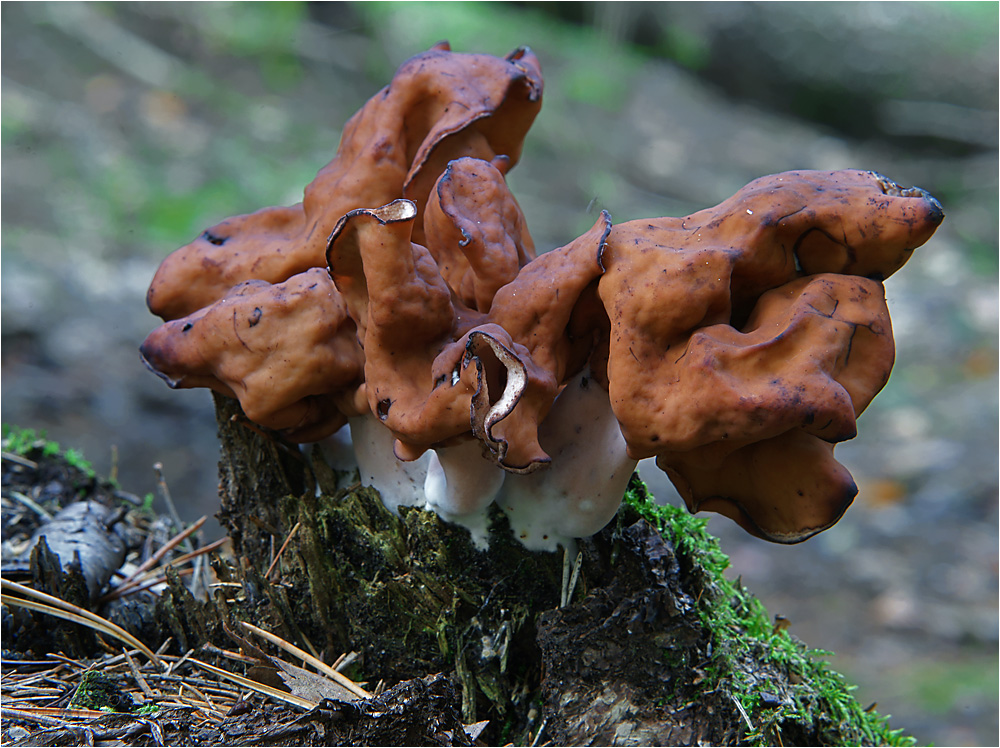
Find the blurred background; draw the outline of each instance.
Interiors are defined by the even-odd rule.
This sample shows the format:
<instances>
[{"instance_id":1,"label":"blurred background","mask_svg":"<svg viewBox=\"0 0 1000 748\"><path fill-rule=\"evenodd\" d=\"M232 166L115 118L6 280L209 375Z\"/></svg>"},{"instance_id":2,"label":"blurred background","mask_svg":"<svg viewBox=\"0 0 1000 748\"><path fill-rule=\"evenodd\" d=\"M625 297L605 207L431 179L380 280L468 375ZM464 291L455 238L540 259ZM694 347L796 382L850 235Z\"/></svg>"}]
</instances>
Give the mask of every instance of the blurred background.
<instances>
[{"instance_id":1,"label":"blurred background","mask_svg":"<svg viewBox=\"0 0 1000 748\"><path fill-rule=\"evenodd\" d=\"M809 645L837 652L830 660L858 687L857 695L927 745L996 745L998 741L997 283L998 271L998 7L996 3L192 3L2 4L2 418L81 449L103 475L115 470L123 488L141 494L154 490L153 462L162 462L173 495L189 519L216 512L217 450L212 401L206 391L171 391L140 365L136 348L157 322L144 308L145 288L163 256L224 217L300 200L303 187L333 155L346 119L384 84L403 60L444 38L457 50L498 54L529 44L543 61L546 102L510 180L540 249L557 247L591 226L601 208L619 222L641 217L684 214L715 204L757 176L792 169L868 168L935 194L948 214L940 231L886 287L899 350L893 379L860 421L861 436L837 449L862 489L856 504L836 527L802 545L783 548L752 539L722 517L710 521L743 581ZM656 469L643 471L662 501L680 501Z\"/></svg>"}]
</instances>

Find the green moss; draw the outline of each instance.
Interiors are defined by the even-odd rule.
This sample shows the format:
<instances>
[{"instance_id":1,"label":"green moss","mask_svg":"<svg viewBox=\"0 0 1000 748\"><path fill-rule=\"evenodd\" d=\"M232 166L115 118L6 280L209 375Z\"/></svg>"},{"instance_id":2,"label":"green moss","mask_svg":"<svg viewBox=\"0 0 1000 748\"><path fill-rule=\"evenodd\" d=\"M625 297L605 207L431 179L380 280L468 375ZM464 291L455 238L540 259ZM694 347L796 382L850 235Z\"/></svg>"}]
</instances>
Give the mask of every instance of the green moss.
<instances>
[{"instance_id":1,"label":"green moss","mask_svg":"<svg viewBox=\"0 0 1000 748\"><path fill-rule=\"evenodd\" d=\"M706 527L707 520L699 519L680 507L656 505L641 481L634 476L623 502L674 543L679 563L701 587L694 590L700 619L711 636L711 659L702 669L710 682L704 690L725 693L747 716L747 732L742 738L751 745L778 744L783 732L801 729L814 730L825 744L915 745L914 739L888 727L888 718L863 708L852 695L853 689L826 661L827 652L812 650L774 624L763 604L738 582L728 579L724 573L730 562ZM764 663L765 668L749 665L754 662Z\"/></svg>"},{"instance_id":2,"label":"green moss","mask_svg":"<svg viewBox=\"0 0 1000 748\"><path fill-rule=\"evenodd\" d=\"M44 431L38 432L32 429L26 429L10 424L2 424L2 449L7 452L30 458L35 457L47 458L61 455L65 462L82 472L90 478L94 478L96 474L90 463L85 459L80 451L73 448L63 451L58 443L47 439Z\"/></svg>"},{"instance_id":3,"label":"green moss","mask_svg":"<svg viewBox=\"0 0 1000 748\"><path fill-rule=\"evenodd\" d=\"M89 709L111 712L133 712L136 706L132 698L119 687L118 682L115 678L99 670L91 670L84 673L81 682L69 703L70 708Z\"/></svg>"}]
</instances>

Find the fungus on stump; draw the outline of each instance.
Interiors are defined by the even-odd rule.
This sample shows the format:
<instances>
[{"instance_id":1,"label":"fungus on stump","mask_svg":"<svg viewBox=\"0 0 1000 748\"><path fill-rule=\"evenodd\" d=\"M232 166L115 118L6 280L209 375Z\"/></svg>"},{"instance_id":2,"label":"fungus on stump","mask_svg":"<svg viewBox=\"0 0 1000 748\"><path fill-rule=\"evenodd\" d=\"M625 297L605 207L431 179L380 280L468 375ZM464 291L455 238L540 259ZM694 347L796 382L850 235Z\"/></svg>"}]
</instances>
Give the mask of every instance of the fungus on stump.
<instances>
[{"instance_id":1,"label":"fungus on stump","mask_svg":"<svg viewBox=\"0 0 1000 748\"><path fill-rule=\"evenodd\" d=\"M756 180L719 205L685 217L644 219L613 226L606 212L585 235L537 257L523 214L505 180L540 104L542 77L534 54L521 49L504 59L452 53L444 43L413 59L348 123L337 155L307 188L303 204L231 219L165 259L150 287L150 308L168 320L142 344L143 360L173 387L204 386L239 400L248 418L300 443L322 440L351 420L363 481L379 489L390 506L422 504L469 528L478 544L485 542L487 506L497 500L528 547L547 550L597 531L609 520L635 460L655 456L691 509L722 512L756 535L777 542L798 542L835 523L857 493L849 474L832 458L832 445L856 435L856 418L886 382L893 362L892 334L881 283L929 238L944 217L940 204L921 189L901 187L873 171L785 172ZM578 465L604 459L609 467L588 486L594 498L566 498L581 491ZM797 457L787 472L778 459L784 452Z\"/></svg>"},{"instance_id":2,"label":"fungus on stump","mask_svg":"<svg viewBox=\"0 0 1000 748\"><path fill-rule=\"evenodd\" d=\"M718 205L681 218L651 218L615 225L605 212L585 234L537 256L523 213L505 181L541 104L542 78L537 57L522 48L503 58L452 53L444 42L404 63L391 82L348 121L336 156L306 188L303 203L228 219L164 259L148 291L149 308L166 321L142 345L142 360L172 387L208 387L215 391L224 446L223 509L238 550L259 552L268 545L244 515L260 507L281 526L303 523L298 558L309 588L298 609L331 647L356 642L378 663L408 672L413 663L366 627L386 614L368 599L381 584L367 577L378 555L396 602L426 624L463 685L463 717L474 716L477 687L501 713L511 702L506 647L522 646L528 669L538 664L533 621L552 604L552 558L524 551L554 550L600 532L614 517L638 458L655 457L691 510L720 512L770 542L799 542L837 522L858 491L833 446L856 435L856 419L887 381L895 354L883 283L929 238L945 216L936 199L870 171L793 171L757 179ZM594 611L647 578L664 579L672 551L636 525L584 542L584 584L606 586L586 599ZM305 456L272 447L279 442L318 443L348 423L360 478L382 496L385 518L358 498L343 503L314 447ZM656 549L626 586L593 566L617 557L623 537L635 553ZM432 510L445 520L444 547L427 554L421 521L408 505ZM228 398L236 398L248 419L275 431L273 444L233 425L240 412ZM639 598L605 609L610 621ZM274 611L294 608L274 591ZM418 662L441 669L436 654ZM347 525L333 514L351 511Z\"/></svg>"}]
</instances>

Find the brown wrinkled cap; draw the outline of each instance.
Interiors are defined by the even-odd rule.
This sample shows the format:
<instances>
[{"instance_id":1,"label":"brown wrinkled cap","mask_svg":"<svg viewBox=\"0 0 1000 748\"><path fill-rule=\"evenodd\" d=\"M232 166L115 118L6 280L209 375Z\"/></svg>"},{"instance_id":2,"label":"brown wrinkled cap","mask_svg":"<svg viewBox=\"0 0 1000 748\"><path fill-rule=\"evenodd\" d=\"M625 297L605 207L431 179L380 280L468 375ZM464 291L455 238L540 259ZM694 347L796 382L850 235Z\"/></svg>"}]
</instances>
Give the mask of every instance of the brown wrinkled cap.
<instances>
[{"instance_id":1,"label":"brown wrinkled cap","mask_svg":"<svg viewBox=\"0 0 1000 748\"><path fill-rule=\"evenodd\" d=\"M608 373L610 396L633 455L655 455L668 441L675 449L702 443L707 433L726 433L730 419L742 417L704 405L698 417L684 417L698 400L672 415L673 408L661 405L679 388L671 386L677 361L689 350L699 354L704 337L692 341L691 334L702 328L737 331L730 326L743 327L762 293L815 272L866 274L881 278L895 270L915 246L929 237L943 217L939 204L921 190L904 190L872 172L788 172L756 180L719 205L685 217L633 221L613 227L603 259L607 270L599 283L599 295L609 316ZM825 407L814 401L800 407L813 410L824 439L853 433L846 405L829 402ZM718 367L719 397L739 400L746 385L713 357L720 354L707 352L701 376L707 377ZM837 236L843 250L798 256L818 236ZM771 381L763 367L753 377ZM764 396L755 390L751 404ZM759 417L766 420L769 410L764 408ZM890 329L887 319L878 328Z\"/></svg>"},{"instance_id":2,"label":"brown wrinkled cap","mask_svg":"<svg viewBox=\"0 0 1000 748\"><path fill-rule=\"evenodd\" d=\"M692 513L703 510L722 514L732 519L751 534L777 543L794 543L803 541L835 524L851 504L857 493L857 487L848 471L833 458L833 446L796 428L776 437L746 445L707 467L695 450L689 453L662 455L657 458L657 465L666 472Z\"/></svg>"},{"instance_id":3,"label":"brown wrinkled cap","mask_svg":"<svg viewBox=\"0 0 1000 748\"><path fill-rule=\"evenodd\" d=\"M363 356L345 306L325 270L313 269L275 285L253 280L235 287L225 298L186 317L165 323L152 332L140 348L144 363L174 388L206 387L239 400L249 420L280 431L293 441L313 441L331 434L346 422L345 415L357 415L356 392L363 387Z\"/></svg>"},{"instance_id":4,"label":"brown wrinkled cap","mask_svg":"<svg viewBox=\"0 0 1000 748\"><path fill-rule=\"evenodd\" d=\"M723 324L697 330L686 346L679 346L672 365L661 366L657 374L669 383L655 404L656 412L630 429L619 415L633 457L657 454L657 465L665 470L692 511L705 510L726 514L753 534L779 543L799 542L837 522L858 491L849 473L833 457L833 443L855 436L855 419L887 381L895 353L881 283L860 277L826 274L796 280L762 296L743 333ZM647 379L636 390L647 391L655 385Z\"/></svg>"},{"instance_id":5,"label":"brown wrinkled cap","mask_svg":"<svg viewBox=\"0 0 1000 748\"><path fill-rule=\"evenodd\" d=\"M331 236L327 256L330 274L344 298L349 315L356 321L359 338L364 349L366 390L371 410L398 440L397 455L402 459L413 459L427 448L469 431L469 407L474 388L457 374L463 351L451 345L447 363L436 369L435 360L455 339L456 314L451 294L427 248L409 241L417 209L411 201L399 200L377 209L351 211L339 221Z\"/></svg>"},{"instance_id":6,"label":"brown wrinkled cap","mask_svg":"<svg viewBox=\"0 0 1000 748\"><path fill-rule=\"evenodd\" d=\"M516 278L520 268L535 257L534 247L521 209L507 187L504 176L510 164L508 157L498 157L491 163L480 159L464 158L451 161L432 190L424 216L424 227L427 244L445 281L464 305L479 312L488 312L496 291Z\"/></svg>"},{"instance_id":7,"label":"brown wrinkled cap","mask_svg":"<svg viewBox=\"0 0 1000 748\"><path fill-rule=\"evenodd\" d=\"M591 337L573 338L570 334L574 311L604 271L601 258L611 227L610 215L603 213L588 232L567 245L543 254L524 266L515 280L499 289L495 295L485 324L468 333L467 359L476 363L478 386L472 409L473 433L484 442L499 465L511 472L531 472L550 460L538 442L538 426L550 409L561 386L585 364L592 346Z\"/></svg>"},{"instance_id":8,"label":"brown wrinkled cap","mask_svg":"<svg viewBox=\"0 0 1000 748\"><path fill-rule=\"evenodd\" d=\"M328 235L338 219L353 209L383 205L402 195L413 199L422 212L429 190L450 159L467 155L490 160L504 154L515 164L520 154L522 141L541 105L542 81L538 61L528 49L517 50L506 58L452 53L443 44L404 63L388 87L379 92L347 123L336 156L306 188L303 203L288 208L272 208L225 220L164 259L146 294L149 309L166 320L181 318L223 297L232 286L251 279L277 283L308 269L322 266ZM416 222L416 239L422 239L422 222Z\"/></svg>"},{"instance_id":9,"label":"brown wrinkled cap","mask_svg":"<svg viewBox=\"0 0 1000 748\"><path fill-rule=\"evenodd\" d=\"M724 323L703 327L656 358L632 359L627 387L613 386L612 402L632 457L639 459L670 451L682 452L715 443L723 450L778 435L794 427L831 443L855 437L855 419L887 381L894 361L894 343L881 283L856 276L825 274L802 278L762 295L742 332Z\"/></svg>"},{"instance_id":10,"label":"brown wrinkled cap","mask_svg":"<svg viewBox=\"0 0 1000 748\"><path fill-rule=\"evenodd\" d=\"M780 542L796 542L835 523L857 491L847 471L832 458L832 443L854 437L857 417L887 380L895 354L881 280L897 270L944 219L939 203L918 187L906 189L873 172L835 172L788 172L755 180L722 204L685 217L634 221L614 227L604 255L606 270L597 289L608 315L607 370L612 405L632 457L656 456L693 510L706 509L730 515L753 533Z\"/></svg>"},{"instance_id":11,"label":"brown wrinkled cap","mask_svg":"<svg viewBox=\"0 0 1000 748\"><path fill-rule=\"evenodd\" d=\"M646 330L661 349L698 326L731 321L741 324L762 293L804 275L831 273L858 275L883 280L905 263L914 249L928 240L945 216L939 202L919 188L904 189L875 172L851 171L789 171L755 180L718 205L681 218L640 219L615 226L608 243L607 273L601 282L601 297L613 322L624 318ZM684 286L684 304L677 303L676 288Z\"/></svg>"}]
</instances>

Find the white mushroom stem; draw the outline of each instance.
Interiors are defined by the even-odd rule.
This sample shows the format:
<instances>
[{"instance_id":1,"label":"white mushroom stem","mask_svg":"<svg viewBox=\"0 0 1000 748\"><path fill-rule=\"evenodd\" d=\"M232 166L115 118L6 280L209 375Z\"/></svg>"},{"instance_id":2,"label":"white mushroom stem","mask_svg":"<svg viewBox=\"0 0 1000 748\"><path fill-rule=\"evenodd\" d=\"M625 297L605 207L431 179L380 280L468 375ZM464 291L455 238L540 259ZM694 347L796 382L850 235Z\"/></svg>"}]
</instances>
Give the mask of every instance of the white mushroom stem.
<instances>
[{"instance_id":1,"label":"white mushroom stem","mask_svg":"<svg viewBox=\"0 0 1000 748\"><path fill-rule=\"evenodd\" d=\"M398 516L399 506L421 506L425 503L424 486L431 458L430 454L425 454L415 461L403 462L396 458L393 451L394 435L372 413L362 416L350 418L349 422L361 483L375 488L380 494L384 505Z\"/></svg>"},{"instance_id":2,"label":"white mushroom stem","mask_svg":"<svg viewBox=\"0 0 1000 748\"><path fill-rule=\"evenodd\" d=\"M514 534L528 549L554 551L559 544L569 549L573 538L589 536L599 531L614 517L636 464L626 453L626 444L611 408L608 394L584 370L567 384L539 429L539 442L552 459L548 467L526 475L508 475L496 501L509 518Z\"/></svg>"},{"instance_id":3,"label":"white mushroom stem","mask_svg":"<svg viewBox=\"0 0 1000 748\"><path fill-rule=\"evenodd\" d=\"M496 497L504 482L506 474L503 470L482 456L482 445L477 441L469 441L458 445L432 450L424 485L425 508L438 514L442 519L465 527L470 531L474 545L481 550L487 549L489 524L487 509Z\"/></svg>"},{"instance_id":4,"label":"white mushroom stem","mask_svg":"<svg viewBox=\"0 0 1000 748\"><path fill-rule=\"evenodd\" d=\"M625 442L610 406L609 396L591 377L587 369L567 384L539 429L540 444L553 459L548 466L530 474L507 473L482 455L482 442L475 440L431 450L412 463L398 460L393 453L393 435L373 414L350 419L351 434L362 484L378 489L384 504L397 515L400 506L421 506L436 513L444 520L467 528L476 547L484 550L488 545L488 507L495 500L508 517L515 537L530 551L555 551L560 545L575 552L575 538L590 536L603 528L614 517L637 461L627 457Z\"/></svg>"}]
</instances>

